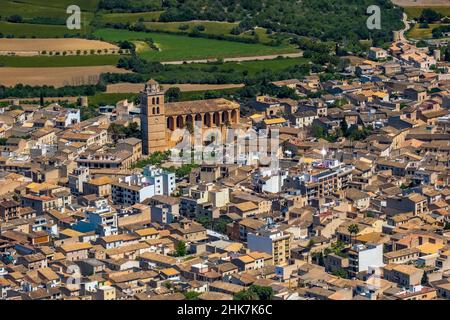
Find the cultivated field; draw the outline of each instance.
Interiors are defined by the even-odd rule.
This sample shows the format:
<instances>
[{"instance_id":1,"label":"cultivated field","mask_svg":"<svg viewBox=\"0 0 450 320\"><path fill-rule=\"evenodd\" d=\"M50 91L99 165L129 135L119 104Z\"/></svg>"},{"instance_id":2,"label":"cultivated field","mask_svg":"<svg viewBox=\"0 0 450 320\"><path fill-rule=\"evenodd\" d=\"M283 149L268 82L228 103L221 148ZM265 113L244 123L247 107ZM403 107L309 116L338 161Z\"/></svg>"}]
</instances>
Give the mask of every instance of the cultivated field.
<instances>
[{"instance_id":1,"label":"cultivated field","mask_svg":"<svg viewBox=\"0 0 450 320\"><path fill-rule=\"evenodd\" d=\"M209 68L213 66L218 68L220 70L234 70L238 72L246 72L250 75L254 75L265 70L269 70L275 72L281 71L287 68L307 63L309 62L309 59L303 58L276 58L278 59L253 61L231 62L227 62L222 64L212 65L202 63L194 64L181 65L181 67L186 68L199 68L197 69Z\"/></svg>"},{"instance_id":2,"label":"cultivated field","mask_svg":"<svg viewBox=\"0 0 450 320\"><path fill-rule=\"evenodd\" d=\"M433 29L443 25L446 25L444 24L429 24L429 28L420 28L420 24L415 24L411 30L409 30L407 34L408 38L419 39L428 39L432 38L432 33Z\"/></svg>"},{"instance_id":3,"label":"cultivated field","mask_svg":"<svg viewBox=\"0 0 450 320\"><path fill-rule=\"evenodd\" d=\"M70 30L64 25L53 25L41 24L19 23L11 23L3 21L0 21L0 33L5 37L12 35L15 37L25 37L32 38L30 37L41 38L62 38L66 35L71 35L88 34L90 29L82 26L82 30Z\"/></svg>"},{"instance_id":4,"label":"cultivated field","mask_svg":"<svg viewBox=\"0 0 450 320\"><path fill-rule=\"evenodd\" d=\"M181 32L193 32L196 27L201 25L206 29L200 33L207 34L215 35L217 36L222 35L230 37L243 38L253 38L254 36L249 32L244 33L240 35L233 35L230 33L233 28L239 25L237 22L232 23L228 22L210 21L189 21L185 22L146 22L145 25L149 29L158 31ZM261 42L266 43L271 41L264 28L256 28L255 32L258 36ZM186 26L189 28L185 30L180 30L180 26Z\"/></svg>"},{"instance_id":5,"label":"cultivated field","mask_svg":"<svg viewBox=\"0 0 450 320\"><path fill-rule=\"evenodd\" d=\"M47 85L56 87L94 84L98 83L100 74L109 72L114 73L125 73L130 71L128 71L111 66L96 66L92 67L76 67L54 68L7 68L0 68L0 85L9 86L13 86L17 84L21 84L35 86L40 86Z\"/></svg>"},{"instance_id":6,"label":"cultivated field","mask_svg":"<svg viewBox=\"0 0 450 320\"><path fill-rule=\"evenodd\" d=\"M416 19L420 17L422 13L422 11L427 8L425 7L406 7L405 10L406 14L407 14L409 19ZM430 8L444 16L450 16L450 3L449 5L445 7L438 6L432 7L428 7Z\"/></svg>"},{"instance_id":7,"label":"cultivated field","mask_svg":"<svg viewBox=\"0 0 450 320\"><path fill-rule=\"evenodd\" d=\"M118 50L119 48L112 44L101 41L71 38L69 39L0 39L0 51L15 52L57 51L96 50Z\"/></svg>"},{"instance_id":8,"label":"cultivated field","mask_svg":"<svg viewBox=\"0 0 450 320\"><path fill-rule=\"evenodd\" d=\"M201 91L208 90L219 90L243 87L243 84L161 84L164 90L174 87L179 88L181 92ZM145 84L133 83L119 83L115 84L107 85L107 93L137 93L143 90Z\"/></svg>"},{"instance_id":9,"label":"cultivated field","mask_svg":"<svg viewBox=\"0 0 450 320\"><path fill-rule=\"evenodd\" d=\"M141 19L146 22L154 21L158 21L160 15L161 15L162 11L157 11L153 12L149 12L127 13L106 13L100 16L98 20L101 23L133 23L137 22Z\"/></svg>"},{"instance_id":10,"label":"cultivated field","mask_svg":"<svg viewBox=\"0 0 450 320\"><path fill-rule=\"evenodd\" d=\"M158 61L172 61L202 59L249 56L267 55L276 54L298 52L293 46L281 45L276 47L259 44L252 44L201 38L196 38L187 36L159 33L134 32L125 30L101 29L93 33L97 36L106 41L113 41L127 40L131 41L138 40L152 39L160 49L160 51L152 50L146 50L140 53L141 57L149 60Z\"/></svg>"}]
</instances>

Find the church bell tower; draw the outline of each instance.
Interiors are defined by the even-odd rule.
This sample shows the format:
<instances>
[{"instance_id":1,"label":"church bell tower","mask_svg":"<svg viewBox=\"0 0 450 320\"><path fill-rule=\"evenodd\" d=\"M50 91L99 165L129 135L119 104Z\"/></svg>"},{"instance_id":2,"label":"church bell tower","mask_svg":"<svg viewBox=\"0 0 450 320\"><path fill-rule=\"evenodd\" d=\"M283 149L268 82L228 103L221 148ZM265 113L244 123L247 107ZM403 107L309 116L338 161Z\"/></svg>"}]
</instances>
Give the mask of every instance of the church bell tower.
<instances>
[{"instance_id":1,"label":"church bell tower","mask_svg":"<svg viewBox=\"0 0 450 320\"><path fill-rule=\"evenodd\" d=\"M141 130L143 153L147 155L157 151L167 151L166 132L166 119L165 114L164 93L157 82L153 80L149 80L145 85L144 90L140 92Z\"/></svg>"}]
</instances>

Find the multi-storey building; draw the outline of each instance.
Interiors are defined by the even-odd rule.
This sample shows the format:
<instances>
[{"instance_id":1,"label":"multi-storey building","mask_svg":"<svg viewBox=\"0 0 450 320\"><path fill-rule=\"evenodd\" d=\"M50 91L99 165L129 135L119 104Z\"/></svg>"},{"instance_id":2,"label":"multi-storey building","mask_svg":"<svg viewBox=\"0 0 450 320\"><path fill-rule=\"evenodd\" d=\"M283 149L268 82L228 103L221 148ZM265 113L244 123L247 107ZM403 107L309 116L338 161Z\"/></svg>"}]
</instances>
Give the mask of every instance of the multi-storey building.
<instances>
[{"instance_id":1,"label":"multi-storey building","mask_svg":"<svg viewBox=\"0 0 450 320\"><path fill-rule=\"evenodd\" d=\"M313 163L312 168L310 172L288 179L291 180L287 183L287 187L295 187L300 189L302 194L306 196L308 203L311 204L313 200L316 200L328 196L337 191L347 188L352 178L352 172L354 169L354 165L346 165L334 159L328 159L321 161L317 161Z\"/></svg>"},{"instance_id":2,"label":"multi-storey building","mask_svg":"<svg viewBox=\"0 0 450 320\"><path fill-rule=\"evenodd\" d=\"M353 277L362 272L367 271L371 268L378 268L384 266L383 259L383 245L381 244L374 245L370 244L356 244L347 252L349 261L348 271L349 275Z\"/></svg>"},{"instance_id":3,"label":"multi-storey building","mask_svg":"<svg viewBox=\"0 0 450 320\"><path fill-rule=\"evenodd\" d=\"M247 236L247 243L248 247L251 251L266 252L272 256L274 265L283 265L288 263L290 258L290 246L291 234L281 231L274 229L269 229L265 230L261 230L254 233L249 233Z\"/></svg>"}]
</instances>

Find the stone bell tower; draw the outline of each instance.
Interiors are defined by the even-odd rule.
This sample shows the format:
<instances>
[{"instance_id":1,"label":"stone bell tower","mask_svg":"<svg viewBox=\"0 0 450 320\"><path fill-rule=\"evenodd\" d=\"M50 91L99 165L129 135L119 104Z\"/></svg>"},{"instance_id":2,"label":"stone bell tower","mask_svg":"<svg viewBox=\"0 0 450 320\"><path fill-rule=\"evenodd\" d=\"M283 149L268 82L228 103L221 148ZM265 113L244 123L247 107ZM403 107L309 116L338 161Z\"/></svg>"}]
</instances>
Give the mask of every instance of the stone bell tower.
<instances>
[{"instance_id":1,"label":"stone bell tower","mask_svg":"<svg viewBox=\"0 0 450 320\"><path fill-rule=\"evenodd\" d=\"M153 80L149 80L145 85L144 90L140 92L141 126L142 145L143 147L142 153L147 155L157 151L163 151L167 150L166 135L166 119L165 114L164 93L157 82Z\"/></svg>"}]
</instances>

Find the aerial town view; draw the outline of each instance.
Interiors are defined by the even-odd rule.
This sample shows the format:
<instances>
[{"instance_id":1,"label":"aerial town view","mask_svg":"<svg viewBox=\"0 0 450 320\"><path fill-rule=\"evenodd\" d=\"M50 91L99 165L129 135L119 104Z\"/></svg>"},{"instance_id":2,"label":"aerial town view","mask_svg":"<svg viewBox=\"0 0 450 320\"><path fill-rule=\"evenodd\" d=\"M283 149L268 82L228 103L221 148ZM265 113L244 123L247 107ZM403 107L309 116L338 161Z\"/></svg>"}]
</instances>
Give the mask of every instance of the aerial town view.
<instances>
[{"instance_id":1,"label":"aerial town view","mask_svg":"<svg viewBox=\"0 0 450 320\"><path fill-rule=\"evenodd\" d=\"M223 310L189 308L189 303L221 301L225 307L244 300L260 306L240 313L272 314L271 303L293 300L450 300L450 0L0 0L0 305L7 300L109 300L159 301L176 301L181 307L177 314L206 316Z\"/></svg>"}]
</instances>

